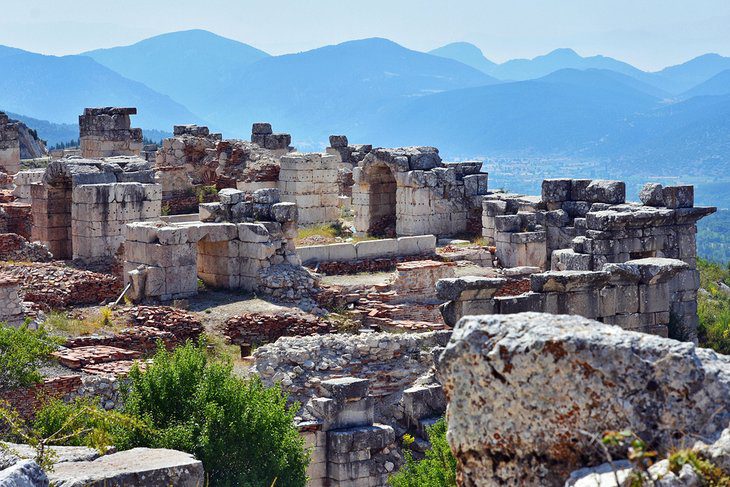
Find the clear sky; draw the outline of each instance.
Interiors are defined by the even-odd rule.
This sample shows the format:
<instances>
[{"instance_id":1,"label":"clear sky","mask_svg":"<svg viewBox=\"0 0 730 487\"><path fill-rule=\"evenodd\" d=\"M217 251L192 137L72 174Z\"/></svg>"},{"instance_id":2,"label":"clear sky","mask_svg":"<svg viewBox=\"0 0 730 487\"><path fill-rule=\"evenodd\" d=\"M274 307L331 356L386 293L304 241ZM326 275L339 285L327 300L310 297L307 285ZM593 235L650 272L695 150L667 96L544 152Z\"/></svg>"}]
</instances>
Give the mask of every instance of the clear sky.
<instances>
[{"instance_id":1,"label":"clear sky","mask_svg":"<svg viewBox=\"0 0 730 487\"><path fill-rule=\"evenodd\" d=\"M480 47L488 58L498 62L517 57L533 57L559 47L572 47L582 55L603 54L622 59L644 69L659 69L707 52L730 55L730 0L254 0L0 0L0 44L48 54L63 55L97 48L129 44L160 33L195 28L205 29L252 45L273 54L296 52L342 41L375 36L388 38L415 50L428 50L453 41L469 41Z\"/></svg>"}]
</instances>

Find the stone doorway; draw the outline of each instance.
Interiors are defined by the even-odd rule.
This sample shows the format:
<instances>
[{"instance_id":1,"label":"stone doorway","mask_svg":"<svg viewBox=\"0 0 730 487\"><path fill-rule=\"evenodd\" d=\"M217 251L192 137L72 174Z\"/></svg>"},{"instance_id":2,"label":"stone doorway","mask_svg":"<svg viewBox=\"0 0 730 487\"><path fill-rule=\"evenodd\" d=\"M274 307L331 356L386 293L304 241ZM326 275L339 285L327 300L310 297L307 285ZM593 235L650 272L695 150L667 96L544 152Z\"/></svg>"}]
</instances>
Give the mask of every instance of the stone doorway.
<instances>
[{"instance_id":1,"label":"stone doorway","mask_svg":"<svg viewBox=\"0 0 730 487\"><path fill-rule=\"evenodd\" d=\"M396 236L396 196L397 186L395 178L390 168L385 163L380 163L370 167L368 176L369 186L369 202L368 206L369 214L369 220L367 232L370 236L391 238Z\"/></svg>"}]
</instances>

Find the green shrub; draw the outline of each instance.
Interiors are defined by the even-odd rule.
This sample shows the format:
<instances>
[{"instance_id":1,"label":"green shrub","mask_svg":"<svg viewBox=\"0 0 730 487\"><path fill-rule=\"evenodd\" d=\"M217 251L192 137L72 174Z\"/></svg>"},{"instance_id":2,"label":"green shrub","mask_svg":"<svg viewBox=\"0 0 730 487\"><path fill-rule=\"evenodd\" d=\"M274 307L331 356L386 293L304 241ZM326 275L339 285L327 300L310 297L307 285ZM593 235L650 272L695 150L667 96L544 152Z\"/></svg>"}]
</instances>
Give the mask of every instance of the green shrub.
<instances>
[{"instance_id":1,"label":"green shrub","mask_svg":"<svg viewBox=\"0 0 730 487\"><path fill-rule=\"evenodd\" d=\"M55 445L88 446L103 452L113 444L113 430L127 430L132 431L145 428L144 423L117 412L104 410L95 405L89 400L78 399L70 403L66 403L59 399L51 399L37 411L34 419L28 419L23 417L5 403L0 403L0 440L29 444L35 451L34 460L46 470L52 470L56 455L48 446ZM0 451L4 448L0 443Z\"/></svg>"},{"instance_id":2,"label":"green shrub","mask_svg":"<svg viewBox=\"0 0 730 487\"><path fill-rule=\"evenodd\" d=\"M701 292L698 297L698 305L699 327L698 332L700 345L724 354L730 354L730 296L720 289L720 283L730 284L730 269L698 258L698 268L700 272L701 287L706 292Z\"/></svg>"},{"instance_id":3,"label":"green shrub","mask_svg":"<svg viewBox=\"0 0 730 487\"><path fill-rule=\"evenodd\" d=\"M444 419L441 419L428 429L428 434L431 444L431 448L425 452L425 458L419 461L414 459L410 451L405 450L406 462L398 472L390 477L389 484L393 487L456 487L456 461L451 451L446 438L447 425Z\"/></svg>"},{"instance_id":4,"label":"green shrub","mask_svg":"<svg viewBox=\"0 0 730 487\"><path fill-rule=\"evenodd\" d=\"M48 335L45 329L32 330L25 326L18 328L0 326L0 392L18 387L27 386L40 382L42 378L38 368L42 361L46 360L55 349L59 341Z\"/></svg>"},{"instance_id":5,"label":"green shrub","mask_svg":"<svg viewBox=\"0 0 730 487\"><path fill-rule=\"evenodd\" d=\"M161 347L144 373L134 368L130 375L130 387L125 393L125 413L146 422L151 430L120 430L114 444L121 449L142 446L177 449L192 453L202 461L212 485L269 486L275 483L277 487L302 486L306 484L306 468L308 457L301 438L293 424L296 408L287 408L285 398L280 389L264 387L259 378L244 380L232 375L230 364L210 363L202 343L197 347L189 343L170 352Z\"/></svg>"}]
</instances>

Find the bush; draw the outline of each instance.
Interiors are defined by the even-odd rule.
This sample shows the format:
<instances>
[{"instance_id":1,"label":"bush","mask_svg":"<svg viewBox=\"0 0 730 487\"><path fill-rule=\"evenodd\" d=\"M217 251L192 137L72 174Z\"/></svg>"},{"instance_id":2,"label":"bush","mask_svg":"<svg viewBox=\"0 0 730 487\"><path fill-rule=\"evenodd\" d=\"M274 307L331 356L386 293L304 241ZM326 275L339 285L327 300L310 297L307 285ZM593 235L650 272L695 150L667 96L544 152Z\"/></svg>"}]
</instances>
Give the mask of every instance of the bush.
<instances>
[{"instance_id":1,"label":"bush","mask_svg":"<svg viewBox=\"0 0 730 487\"><path fill-rule=\"evenodd\" d=\"M17 328L0 326L0 392L18 387L27 386L40 382L42 378L38 368L42 361L49 358L50 353L54 351L58 343L57 339L50 337L44 329L32 330L24 326Z\"/></svg>"},{"instance_id":2,"label":"bush","mask_svg":"<svg viewBox=\"0 0 730 487\"><path fill-rule=\"evenodd\" d=\"M125 392L125 413L146 422L151 431L122 429L118 432L115 445L120 449L142 446L177 449L191 453L202 461L212 485L267 486L274 484L278 487L305 486L308 456L304 449L303 441L293 423L296 408L287 408L285 398L280 389L264 387L259 378L244 380L232 375L230 364L210 363L205 352L203 342L198 348L189 342L171 352L160 348L145 372L141 372L136 368L131 371L129 390Z\"/></svg>"},{"instance_id":3,"label":"bush","mask_svg":"<svg viewBox=\"0 0 730 487\"><path fill-rule=\"evenodd\" d=\"M131 431L146 428L143 423L117 412L104 410L95 405L89 400L78 399L70 403L66 403L59 399L51 399L38 410L34 419L27 419L4 403L0 403L0 440L29 444L35 451L34 460L46 470L52 470L56 455L48 446L55 445L88 446L103 452L112 445L113 431L122 429ZM4 448L0 443L0 454Z\"/></svg>"},{"instance_id":4,"label":"bush","mask_svg":"<svg viewBox=\"0 0 730 487\"><path fill-rule=\"evenodd\" d=\"M701 287L704 291L699 293L698 302L699 328L698 332L700 345L724 354L730 354L730 295L721 289L720 284L730 285L730 269L698 258L698 268L700 272Z\"/></svg>"},{"instance_id":5,"label":"bush","mask_svg":"<svg viewBox=\"0 0 730 487\"><path fill-rule=\"evenodd\" d=\"M405 451L406 462L399 472L390 477L389 484L394 487L456 487L456 461L446 439L447 424L443 418L427 429L432 448L426 451L424 460L414 460L410 451Z\"/></svg>"}]
</instances>

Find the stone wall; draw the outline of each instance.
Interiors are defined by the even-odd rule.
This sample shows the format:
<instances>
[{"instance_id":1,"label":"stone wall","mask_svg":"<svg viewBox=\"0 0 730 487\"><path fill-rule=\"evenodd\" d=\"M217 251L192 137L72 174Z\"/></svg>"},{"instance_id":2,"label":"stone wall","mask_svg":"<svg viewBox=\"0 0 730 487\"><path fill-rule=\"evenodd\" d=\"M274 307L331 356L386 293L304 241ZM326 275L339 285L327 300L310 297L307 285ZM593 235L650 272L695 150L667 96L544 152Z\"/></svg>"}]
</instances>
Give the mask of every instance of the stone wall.
<instances>
[{"instance_id":1,"label":"stone wall","mask_svg":"<svg viewBox=\"0 0 730 487\"><path fill-rule=\"evenodd\" d=\"M572 179L548 179L543 182L541 198L497 192L484 197L482 218L484 239L495 244L497 260L505 267L529 266L543 269L585 271L602 271L606 264L627 262L634 259L658 257L682 260L688 267L677 274L669 285L670 319L677 326L675 337L695 341L698 322L696 310L699 275L696 269L696 224L698 220L714 212L714 207L694 207L693 186L674 186L666 187L653 183L647 184L640 194L641 203L626 203L626 185L620 181ZM667 325L663 317L659 324Z\"/></svg>"},{"instance_id":2,"label":"stone wall","mask_svg":"<svg viewBox=\"0 0 730 487\"><path fill-rule=\"evenodd\" d=\"M487 174L480 173L481 163L468 162L446 164L442 162L437 149L432 147L411 147L395 149L374 149L353 170L354 181L352 207L355 214L355 227L359 235L396 236L431 234L439 236L450 236L468 231L479 225L481 218L481 196L487 193Z\"/></svg>"},{"instance_id":3,"label":"stone wall","mask_svg":"<svg viewBox=\"0 0 730 487\"><path fill-rule=\"evenodd\" d=\"M22 203L31 203L31 184L42 182L45 173L45 169L32 169L18 172L13 178L13 183L15 187L12 194L16 197L15 201Z\"/></svg>"},{"instance_id":4,"label":"stone wall","mask_svg":"<svg viewBox=\"0 0 730 487\"><path fill-rule=\"evenodd\" d=\"M602 271L550 271L530 275L531 291L517 296L499 296L499 291L506 283L506 279L469 277L440 280L437 284L438 297L448 302L442 306L442 313L447 324L453 327L461 317L468 315L501 314L511 314L530 311L554 314L570 314L598 320L605 323L617 325L625 329L667 336L669 332L671 303L670 282L688 269L688 265L680 260L656 258L646 258L619 264L606 264Z\"/></svg>"},{"instance_id":5,"label":"stone wall","mask_svg":"<svg viewBox=\"0 0 730 487\"><path fill-rule=\"evenodd\" d=\"M277 269L286 274L287 266L299 268L300 264L294 245L297 218L296 204L279 201L278 189L262 189L249 196L239 190L227 189L220 192L220 202L200 206L200 222L169 224L158 222L128 224L126 228L125 259L125 280L132 283L131 296L136 300L150 298L166 300L191 296L197 293L198 278L211 287L257 291L270 287L269 275L270 267L284 266ZM297 283L284 280L281 285L294 287Z\"/></svg>"},{"instance_id":6,"label":"stone wall","mask_svg":"<svg viewBox=\"0 0 730 487\"><path fill-rule=\"evenodd\" d=\"M18 128L19 130L19 123L10 120L4 112L0 112L0 171L12 174L17 173L20 169L20 146Z\"/></svg>"},{"instance_id":7,"label":"stone wall","mask_svg":"<svg viewBox=\"0 0 730 487\"><path fill-rule=\"evenodd\" d=\"M154 184L154 176L146 161L133 157L115 157L103 160L71 159L53 161L45 171L42 182L31 185L33 225L31 239L44 242L56 259L77 259L87 262L91 262L113 258L117 253L124 240L122 227L129 222L158 219L161 211L161 188Z\"/></svg>"},{"instance_id":8,"label":"stone wall","mask_svg":"<svg viewBox=\"0 0 730 487\"><path fill-rule=\"evenodd\" d=\"M298 247L298 253L303 263L343 262L404 256L423 255L431 255L435 253L436 237L432 235L420 235L422 236L401 237L394 239L367 240L354 243L343 243Z\"/></svg>"},{"instance_id":9,"label":"stone wall","mask_svg":"<svg viewBox=\"0 0 730 487\"><path fill-rule=\"evenodd\" d=\"M81 156L85 158L96 159L120 155L140 155L143 143L142 129L131 127L130 115L137 114L137 108L131 108L104 107L105 108L85 108L83 115L79 115L80 140Z\"/></svg>"},{"instance_id":10,"label":"stone wall","mask_svg":"<svg viewBox=\"0 0 730 487\"><path fill-rule=\"evenodd\" d=\"M280 162L279 185L282 200L296 203L298 208L300 225L326 224L338 221L340 214L338 195L338 160L336 156L316 153L302 153L294 152L282 156Z\"/></svg>"}]
</instances>

